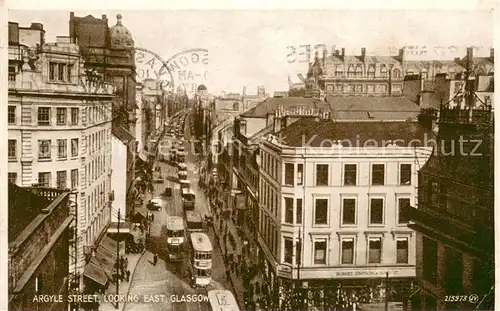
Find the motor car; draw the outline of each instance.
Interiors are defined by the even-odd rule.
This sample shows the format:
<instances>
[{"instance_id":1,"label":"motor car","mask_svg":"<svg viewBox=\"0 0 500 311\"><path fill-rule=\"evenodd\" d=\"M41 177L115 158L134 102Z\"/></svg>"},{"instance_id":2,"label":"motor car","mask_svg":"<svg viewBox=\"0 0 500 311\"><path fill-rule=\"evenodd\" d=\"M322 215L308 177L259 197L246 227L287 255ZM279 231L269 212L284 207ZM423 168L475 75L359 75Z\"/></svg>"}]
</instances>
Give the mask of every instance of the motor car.
<instances>
[{"instance_id":1,"label":"motor car","mask_svg":"<svg viewBox=\"0 0 500 311\"><path fill-rule=\"evenodd\" d=\"M153 210L160 210L166 207L167 203L168 202L163 199L158 197L155 197L148 202L147 207L148 209Z\"/></svg>"}]
</instances>

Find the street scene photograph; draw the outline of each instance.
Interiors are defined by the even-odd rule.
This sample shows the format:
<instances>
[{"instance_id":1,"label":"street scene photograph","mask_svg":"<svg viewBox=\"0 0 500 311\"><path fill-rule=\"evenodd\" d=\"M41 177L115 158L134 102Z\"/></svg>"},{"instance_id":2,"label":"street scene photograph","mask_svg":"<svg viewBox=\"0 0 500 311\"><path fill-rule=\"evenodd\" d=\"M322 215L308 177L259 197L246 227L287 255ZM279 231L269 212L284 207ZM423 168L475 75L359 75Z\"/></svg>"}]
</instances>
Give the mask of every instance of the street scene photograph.
<instances>
[{"instance_id":1,"label":"street scene photograph","mask_svg":"<svg viewBox=\"0 0 500 311\"><path fill-rule=\"evenodd\" d=\"M492 10L161 10L39 10L8 10L8 37L1 41L8 58L8 93L6 105L7 151L5 177L8 181L8 283L8 310L99 311L182 311L364 311L495 310L494 153L494 15Z\"/></svg>"}]
</instances>

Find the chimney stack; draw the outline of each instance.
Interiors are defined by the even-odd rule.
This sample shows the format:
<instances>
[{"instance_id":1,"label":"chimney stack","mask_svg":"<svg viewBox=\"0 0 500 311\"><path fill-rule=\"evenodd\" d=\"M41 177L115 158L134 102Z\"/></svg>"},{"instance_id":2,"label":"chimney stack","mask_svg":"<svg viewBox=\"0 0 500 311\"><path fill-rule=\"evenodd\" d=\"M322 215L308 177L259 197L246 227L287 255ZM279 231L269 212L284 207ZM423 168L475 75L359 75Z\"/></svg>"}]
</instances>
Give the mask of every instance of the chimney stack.
<instances>
[{"instance_id":1,"label":"chimney stack","mask_svg":"<svg viewBox=\"0 0 500 311\"><path fill-rule=\"evenodd\" d=\"M402 49L399 49L399 52L398 57L401 62L404 62L405 60L405 52L404 48L400 48Z\"/></svg>"},{"instance_id":2,"label":"chimney stack","mask_svg":"<svg viewBox=\"0 0 500 311\"><path fill-rule=\"evenodd\" d=\"M364 48L361 48L361 59L364 63L365 60L366 54L366 48L362 47Z\"/></svg>"},{"instance_id":3,"label":"chimney stack","mask_svg":"<svg viewBox=\"0 0 500 311\"><path fill-rule=\"evenodd\" d=\"M494 48L490 48L490 61L493 62L494 62Z\"/></svg>"},{"instance_id":4,"label":"chimney stack","mask_svg":"<svg viewBox=\"0 0 500 311\"><path fill-rule=\"evenodd\" d=\"M345 48L342 48L341 57L343 61L345 58Z\"/></svg>"},{"instance_id":5,"label":"chimney stack","mask_svg":"<svg viewBox=\"0 0 500 311\"><path fill-rule=\"evenodd\" d=\"M317 50L315 53L315 60L316 62L319 58L319 53Z\"/></svg>"},{"instance_id":6,"label":"chimney stack","mask_svg":"<svg viewBox=\"0 0 500 311\"><path fill-rule=\"evenodd\" d=\"M468 70L472 70L473 66L473 49L472 47L468 47L467 49L466 64L466 69Z\"/></svg>"},{"instance_id":7,"label":"chimney stack","mask_svg":"<svg viewBox=\"0 0 500 311\"><path fill-rule=\"evenodd\" d=\"M327 54L327 50L325 50L327 49L323 50L323 56L322 60L323 62L323 66L327 65L326 64Z\"/></svg>"},{"instance_id":8,"label":"chimney stack","mask_svg":"<svg viewBox=\"0 0 500 311\"><path fill-rule=\"evenodd\" d=\"M107 15L106 14L102 14L102 20L105 22L107 22Z\"/></svg>"}]
</instances>

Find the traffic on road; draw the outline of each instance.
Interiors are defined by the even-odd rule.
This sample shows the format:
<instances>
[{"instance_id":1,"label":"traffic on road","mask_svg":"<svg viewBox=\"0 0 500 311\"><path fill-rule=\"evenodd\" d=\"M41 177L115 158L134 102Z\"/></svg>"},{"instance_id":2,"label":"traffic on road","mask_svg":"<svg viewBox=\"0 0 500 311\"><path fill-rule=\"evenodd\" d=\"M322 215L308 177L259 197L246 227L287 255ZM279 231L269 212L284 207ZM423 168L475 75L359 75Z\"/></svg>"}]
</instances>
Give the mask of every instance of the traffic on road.
<instances>
[{"instance_id":1,"label":"traffic on road","mask_svg":"<svg viewBox=\"0 0 500 311\"><path fill-rule=\"evenodd\" d=\"M198 185L199 164L189 145L191 137L189 113L184 113L171 121L163 136L155 139L165 140L162 146L169 146L168 150L160 148L154 170L154 188L151 199L145 203L151 214L146 251L139 262L132 278L129 293L131 295L157 295L157 297L168 297L160 303L146 303L145 298L141 301L125 303L124 310L213 310L208 293L215 290L230 292L231 287L227 279L225 265L219 248L213 247L214 236L208 204L203 191ZM170 298L173 294L175 299Z\"/></svg>"}]
</instances>

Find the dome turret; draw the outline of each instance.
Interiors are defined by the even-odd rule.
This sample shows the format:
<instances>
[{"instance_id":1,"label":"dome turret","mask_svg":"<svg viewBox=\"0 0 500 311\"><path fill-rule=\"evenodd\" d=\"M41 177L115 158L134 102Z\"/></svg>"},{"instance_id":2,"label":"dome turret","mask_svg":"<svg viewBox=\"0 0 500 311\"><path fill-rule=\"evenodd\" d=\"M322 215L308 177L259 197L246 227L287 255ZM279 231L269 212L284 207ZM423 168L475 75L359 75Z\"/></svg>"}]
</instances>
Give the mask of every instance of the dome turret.
<instances>
[{"instance_id":1,"label":"dome turret","mask_svg":"<svg viewBox=\"0 0 500 311\"><path fill-rule=\"evenodd\" d=\"M197 90L200 91L206 91L207 89L205 85L202 84L198 86Z\"/></svg>"},{"instance_id":2,"label":"dome turret","mask_svg":"<svg viewBox=\"0 0 500 311\"><path fill-rule=\"evenodd\" d=\"M117 24L109 29L111 48L114 49L130 49L134 47L134 41L130 32L127 28L122 25L122 15L118 13L117 18Z\"/></svg>"}]
</instances>

